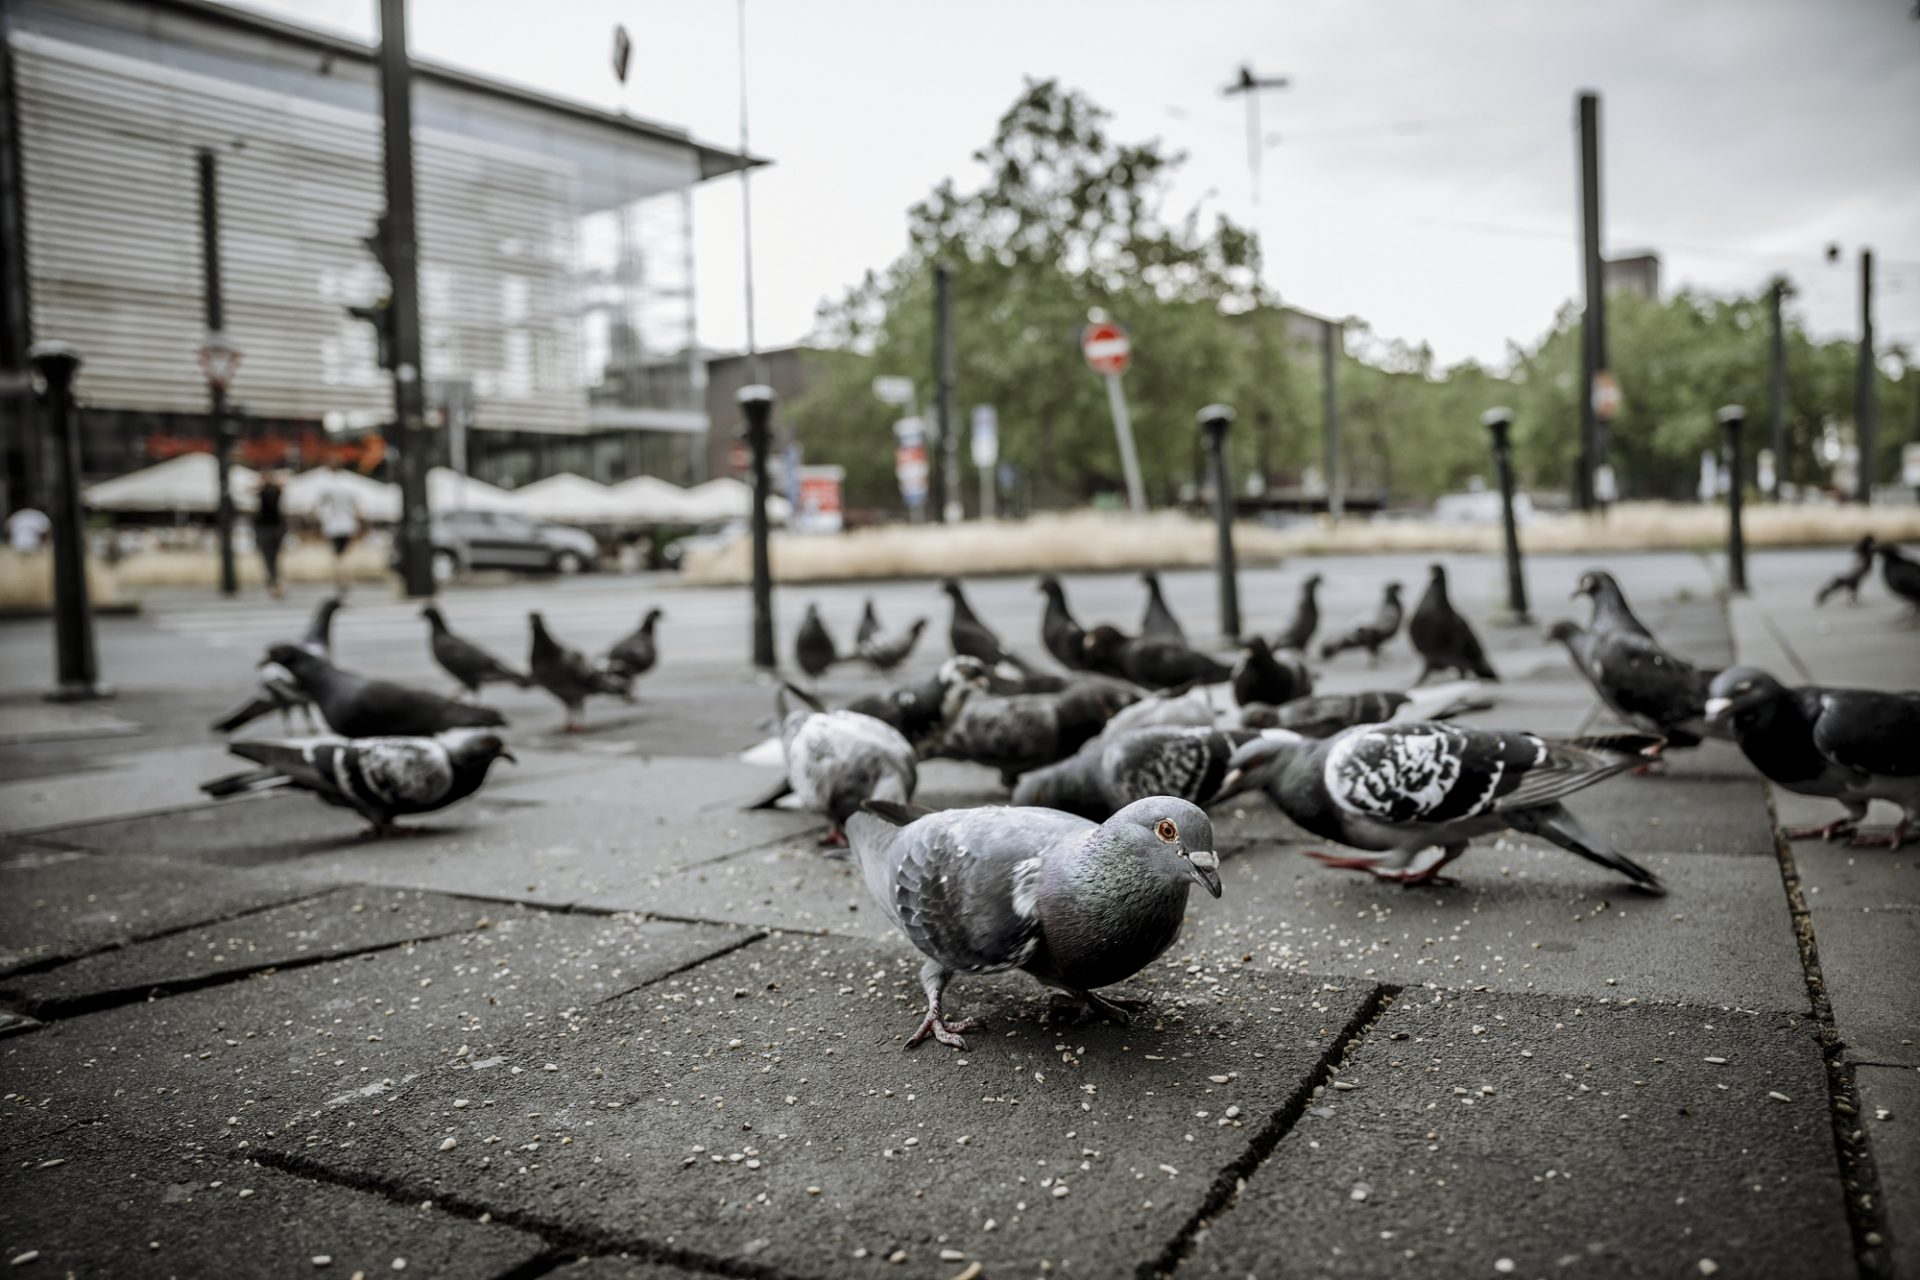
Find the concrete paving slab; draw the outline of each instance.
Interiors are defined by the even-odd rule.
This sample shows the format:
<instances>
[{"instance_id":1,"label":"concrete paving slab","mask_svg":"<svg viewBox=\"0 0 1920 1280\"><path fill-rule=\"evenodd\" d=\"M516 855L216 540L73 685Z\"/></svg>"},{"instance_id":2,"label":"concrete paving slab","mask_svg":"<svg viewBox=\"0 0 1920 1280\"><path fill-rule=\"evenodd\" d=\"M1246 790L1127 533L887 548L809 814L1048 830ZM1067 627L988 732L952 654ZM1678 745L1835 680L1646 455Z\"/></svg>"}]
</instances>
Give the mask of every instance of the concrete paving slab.
<instances>
[{"instance_id":1,"label":"concrete paving slab","mask_svg":"<svg viewBox=\"0 0 1920 1280\"><path fill-rule=\"evenodd\" d=\"M41 829L72 821L81 814L93 820L173 809L203 800L197 788L200 781L228 771L229 759L222 746L209 744L202 746L175 746L89 757L88 767L79 771L0 783L0 830L17 832Z\"/></svg>"},{"instance_id":2,"label":"concrete paving slab","mask_svg":"<svg viewBox=\"0 0 1920 1280\"><path fill-rule=\"evenodd\" d=\"M526 1223L555 1224L602 1247L685 1251L680 1261L724 1260L789 1276L950 1276L975 1259L991 1274L1118 1275L1159 1256L1364 1007L1372 987L1242 973L1223 980L1162 962L1129 986L1156 999L1133 1028L1044 1026L1040 988L1021 975L956 982L951 1008L988 1019L966 1052L901 1049L918 1018L917 954L842 940L792 937L763 941L602 1008L566 1039L512 1046L486 1074L433 1072L386 1100L379 1124L347 1129L341 1112L303 1138L280 1135L274 1149L346 1178L379 1178L395 1195L470 1207L484 1204ZM494 1105L457 1108L457 1097L488 1098Z\"/></svg>"},{"instance_id":3,"label":"concrete paving slab","mask_svg":"<svg viewBox=\"0 0 1920 1280\"><path fill-rule=\"evenodd\" d=\"M140 724L111 713L107 706L96 704L50 703L41 698L0 700L0 745L17 745L53 741L134 735L140 732Z\"/></svg>"},{"instance_id":4,"label":"concrete paving slab","mask_svg":"<svg viewBox=\"0 0 1920 1280\"><path fill-rule=\"evenodd\" d=\"M580 1012L752 939L733 930L609 917L501 910L487 928L420 944L253 978L157 1001L121 1006L0 1040L0 1130L10 1133L27 1121L54 1127L102 1121L194 1148L242 1153L283 1128L302 1135L313 1118L345 1107L376 1116L383 1095L398 1083L450 1063L485 1063L509 1037L566 1037Z\"/></svg>"},{"instance_id":5,"label":"concrete paving slab","mask_svg":"<svg viewBox=\"0 0 1920 1280\"><path fill-rule=\"evenodd\" d=\"M1335 1079L1353 1086L1319 1096L1230 1210L1217 1218L1179 1274L1222 1277L1432 1275L1747 1275L1823 1277L1854 1273L1852 1242L1832 1147L1823 1063L1814 1027L1804 1020L1706 1010L1599 1007L1589 1000L1408 991L1393 1003Z\"/></svg>"},{"instance_id":6,"label":"concrete paving slab","mask_svg":"<svg viewBox=\"0 0 1920 1280\"><path fill-rule=\"evenodd\" d=\"M547 1249L537 1237L503 1225L478 1223L428 1208L398 1206L378 1196L215 1155L156 1153L132 1143L120 1125L99 1125L28 1140L10 1131L8 1158L0 1169L0 1253L24 1276L223 1276L294 1277L404 1274L491 1280L532 1262Z\"/></svg>"},{"instance_id":7,"label":"concrete paving slab","mask_svg":"<svg viewBox=\"0 0 1920 1280\"><path fill-rule=\"evenodd\" d=\"M1880 1202L1886 1215L1894 1275L1905 1277L1920 1275L1920 1131L1920 1071L1904 1067L1859 1066L1854 1072L1861 1106L1862 1127L1867 1134L1880 1183Z\"/></svg>"},{"instance_id":8,"label":"concrete paving slab","mask_svg":"<svg viewBox=\"0 0 1920 1280\"><path fill-rule=\"evenodd\" d=\"M1810 841L1794 843L1793 856L1812 917L1822 973L1838 1031L1854 1061L1920 1067L1920 985L1913 976L1920 973L1920 850L1857 849Z\"/></svg>"},{"instance_id":9,"label":"concrete paving slab","mask_svg":"<svg viewBox=\"0 0 1920 1280\"><path fill-rule=\"evenodd\" d=\"M0 858L0 973L46 964L182 928L324 892L323 885L269 872L236 871L147 858L14 848Z\"/></svg>"}]
</instances>

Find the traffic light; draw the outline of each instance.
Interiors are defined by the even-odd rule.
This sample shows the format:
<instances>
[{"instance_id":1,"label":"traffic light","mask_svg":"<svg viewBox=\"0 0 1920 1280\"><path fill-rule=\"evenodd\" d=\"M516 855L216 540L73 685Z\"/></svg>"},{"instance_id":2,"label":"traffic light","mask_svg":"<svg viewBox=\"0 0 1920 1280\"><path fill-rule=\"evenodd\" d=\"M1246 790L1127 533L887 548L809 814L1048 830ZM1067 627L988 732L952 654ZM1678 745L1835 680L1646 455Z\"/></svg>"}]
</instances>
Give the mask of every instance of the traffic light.
<instances>
[{"instance_id":1,"label":"traffic light","mask_svg":"<svg viewBox=\"0 0 1920 1280\"><path fill-rule=\"evenodd\" d=\"M393 336L391 301L389 297L383 295L375 304L350 306L346 309L355 318L372 325L376 337L379 368L390 370L396 369L395 346Z\"/></svg>"}]
</instances>

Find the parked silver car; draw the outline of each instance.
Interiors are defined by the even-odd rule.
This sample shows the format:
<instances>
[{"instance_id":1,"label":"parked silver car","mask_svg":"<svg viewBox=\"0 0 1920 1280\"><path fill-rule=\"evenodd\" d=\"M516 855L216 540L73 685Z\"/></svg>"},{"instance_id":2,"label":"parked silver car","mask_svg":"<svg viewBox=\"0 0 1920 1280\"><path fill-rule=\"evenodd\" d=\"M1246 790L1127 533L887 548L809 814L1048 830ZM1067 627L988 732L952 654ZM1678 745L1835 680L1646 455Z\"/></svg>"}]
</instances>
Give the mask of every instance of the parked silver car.
<instances>
[{"instance_id":1,"label":"parked silver car","mask_svg":"<svg viewBox=\"0 0 1920 1280\"><path fill-rule=\"evenodd\" d=\"M486 511L435 512L431 527L432 561L435 581L446 582L465 571L494 569L571 574L597 567L598 545L588 532L567 526L544 524L518 514Z\"/></svg>"}]
</instances>

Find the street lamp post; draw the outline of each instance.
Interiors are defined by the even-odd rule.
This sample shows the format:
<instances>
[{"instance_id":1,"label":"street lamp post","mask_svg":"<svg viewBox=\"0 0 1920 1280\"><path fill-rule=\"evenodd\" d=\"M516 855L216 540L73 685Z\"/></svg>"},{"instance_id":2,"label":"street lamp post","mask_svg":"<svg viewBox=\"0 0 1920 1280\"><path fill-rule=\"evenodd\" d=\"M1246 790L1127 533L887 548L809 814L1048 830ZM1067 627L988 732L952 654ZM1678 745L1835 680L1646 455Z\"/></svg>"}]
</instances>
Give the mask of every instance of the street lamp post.
<instances>
[{"instance_id":1,"label":"street lamp post","mask_svg":"<svg viewBox=\"0 0 1920 1280\"><path fill-rule=\"evenodd\" d=\"M777 665L773 622L767 501L768 491L768 456L770 448L770 420L775 394L770 386L756 384L741 388L736 396L745 413L751 457L752 620L753 663L757 667L771 672Z\"/></svg>"},{"instance_id":2,"label":"street lamp post","mask_svg":"<svg viewBox=\"0 0 1920 1280\"><path fill-rule=\"evenodd\" d=\"M1723 464L1726 468L1728 497L1728 578L1730 591L1739 594L1748 594L1748 589L1742 521L1743 506L1742 432L1747 414L1741 405L1730 404L1719 409L1716 416L1721 429L1723 441Z\"/></svg>"},{"instance_id":3,"label":"street lamp post","mask_svg":"<svg viewBox=\"0 0 1920 1280\"><path fill-rule=\"evenodd\" d=\"M1508 621L1516 626L1531 623L1514 507L1515 491L1509 436L1512 419L1511 411L1503 407L1495 407L1482 414L1482 424L1489 429L1501 500L1507 580L1507 605Z\"/></svg>"},{"instance_id":4,"label":"street lamp post","mask_svg":"<svg viewBox=\"0 0 1920 1280\"><path fill-rule=\"evenodd\" d=\"M46 448L54 463L50 504L56 652L56 687L46 695L53 702L80 701L110 696L110 691L99 683L97 657L86 577L84 519L79 490L78 434L74 417L72 385L82 361L74 347L64 342L41 342L31 348L30 363L44 384Z\"/></svg>"},{"instance_id":5,"label":"street lamp post","mask_svg":"<svg viewBox=\"0 0 1920 1280\"><path fill-rule=\"evenodd\" d=\"M1202 409L1197 416L1211 452L1214 477L1214 505L1217 533L1216 567L1221 632L1229 641L1238 641L1241 629L1234 544L1232 538L1233 496L1225 445L1227 433L1235 417L1234 409L1223 404L1213 404Z\"/></svg>"}]
</instances>

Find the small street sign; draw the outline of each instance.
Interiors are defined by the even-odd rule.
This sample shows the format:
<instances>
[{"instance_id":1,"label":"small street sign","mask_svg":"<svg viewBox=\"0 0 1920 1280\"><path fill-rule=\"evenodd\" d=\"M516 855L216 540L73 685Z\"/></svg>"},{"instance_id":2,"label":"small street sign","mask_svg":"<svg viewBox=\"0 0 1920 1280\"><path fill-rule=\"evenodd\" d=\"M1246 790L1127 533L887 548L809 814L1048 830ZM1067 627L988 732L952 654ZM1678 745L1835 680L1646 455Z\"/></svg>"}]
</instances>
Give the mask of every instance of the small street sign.
<instances>
[{"instance_id":1,"label":"small street sign","mask_svg":"<svg viewBox=\"0 0 1920 1280\"><path fill-rule=\"evenodd\" d=\"M1607 370L1598 370L1594 373L1591 391L1592 405L1595 417L1602 422L1611 422L1617 415L1622 405L1622 391L1616 378Z\"/></svg>"},{"instance_id":2,"label":"small street sign","mask_svg":"<svg viewBox=\"0 0 1920 1280\"><path fill-rule=\"evenodd\" d=\"M1110 322L1089 324L1081 333L1081 344L1084 357L1091 368L1103 375L1116 376L1124 373L1130 365L1131 355L1130 340L1124 327Z\"/></svg>"},{"instance_id":3,"label":"small street sign","mask_svg":"<svg viewBox=\"0 0 1920 1280\"><path fill-rule=\"evenodd\" d=\"M998 435L997 412L993 405L974 405L971 415L971 448L974 465L982 471L994 468L998 460Z\"/></svg>"}]
</instances>

